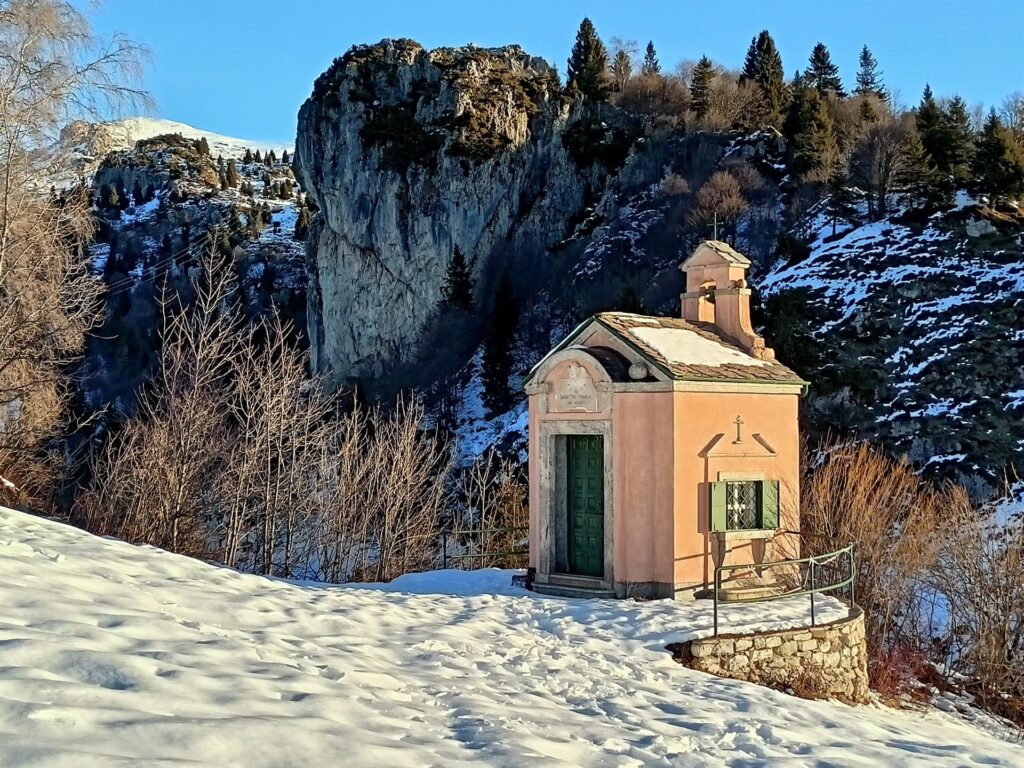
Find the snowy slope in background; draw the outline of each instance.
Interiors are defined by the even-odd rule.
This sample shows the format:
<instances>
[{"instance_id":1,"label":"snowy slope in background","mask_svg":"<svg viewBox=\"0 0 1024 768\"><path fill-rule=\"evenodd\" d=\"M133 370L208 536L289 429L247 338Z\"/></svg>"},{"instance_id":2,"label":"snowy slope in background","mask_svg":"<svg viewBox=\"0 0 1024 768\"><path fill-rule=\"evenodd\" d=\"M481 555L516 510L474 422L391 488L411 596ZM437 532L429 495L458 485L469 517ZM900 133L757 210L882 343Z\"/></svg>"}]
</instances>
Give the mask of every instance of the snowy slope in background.
<instances>
[{"instance_id":1,"label":"snowy slope in background","mask_svg":"<svg viewBox=\"0 0 1024 768\"><path fill-rule=\"evenodd\" d=\"M146 547L97 538L68 527L0 507L0 766L64 768L177 764L260 767L479 765L533 766L804 765L911 766L1020 765L1021 749L952 714L907 712L806 701L748 684L706 676L673 663L663 645L709 631L710 605L543 599L509 586L509 571L439 572L406 576L391 584L350 587L303 586L245 575ZM805 619L806 602L771 607L775 626ZM729 606L729 627L736 628L763 614L764 606Z\"/></svg>"},{"instance_id":2,"label":"snowy slope in background","mask_svg":"<svg viewBox=\"0 0 1024 768\"><path fill-rule=\"evenodd\" d=\"M292 151L292 143L253 140L229 137L201 129L182 123L164 119L141 117L132 117L113 122L107 125L113 136L121 138L126 142L124 148L131 148L137 141L165 134L181 134L184 138L195 139L206 137L210 145L211 155L216 156L221 153L225 158L242 156L246 149L266 151L272 149L279 155L284 150Z\"/></svg>"}]
</instances>

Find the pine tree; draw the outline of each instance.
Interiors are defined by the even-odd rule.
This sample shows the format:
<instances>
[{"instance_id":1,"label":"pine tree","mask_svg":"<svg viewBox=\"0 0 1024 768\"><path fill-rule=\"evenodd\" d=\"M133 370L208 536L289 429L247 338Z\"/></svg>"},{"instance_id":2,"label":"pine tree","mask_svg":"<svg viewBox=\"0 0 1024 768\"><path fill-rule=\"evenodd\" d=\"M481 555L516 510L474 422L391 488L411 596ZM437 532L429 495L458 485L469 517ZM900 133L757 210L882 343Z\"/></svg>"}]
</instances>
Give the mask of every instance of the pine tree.
<instances>
[{"instance_id":1,"label":"pine tree","mask_svg":"<svg viewBox=\"0 0 1024 768\"><path fill-rule=\"evenodd\" d=\"M519 322L520 308L517 300L507 268L502 273L498 283L483 343L483 401L489 415L493 417L507 410L512 400L509 383L513 365L513 346Z\"/></svg>"},{"instance_id":2,"label":"pine tree","mask_svg":"<svg viewBox=\"0 0 1024 768\"><path fill-rule=\"evenodd\" d=\"M225 175L226 182L229 188L234 189L239 184L239 175L234 161L232 158L227 164Z\"/></svg>"},{"instance_id":3,"label":"pine tree","mask_svg":"<svg viewBox=\"0 0 1024 768\"><path fill-rule=\"evenodd\" d=\"M224 170L224 160L222 155L218 155L217 160L217 168L219 172Z\"/></svg>"},{"instance_id":4,"label":"pine tree","mask_svg":"<svg viewBox=\"0 0 1024 768\"><path fill-rule=\"evenodd\" d=\"M839 155L835 126L825 98L808 85L801 85L795 92L784 126L783 134L789 139L790 155L790 171L796 176L806 180L826 181L835 173Z\"/></svg>"},{"instance_id":5,"label":"pine tree","mask_svg":"<svg viewBox=\"0 0 1024 768\"><path fill-rule=\"evenodd\" d=\"M857 215L856 198L849 184L849 179L843 170L838 170L828 179L828 197L825 209L827 215L831 221L833 235L837 234L837 222L851 223L855 222Z\"/></svg>"},{"instance_id":6,"label":"pine tree","mask_svg":"<svg viewBox=\"0 0 1024 768\"><path fill-rule=\"evenodd\" d=\"M632 62L630 56L626 50L618 49L613 57L610 67L614 87L616 91L621 91L629 81L632 75Z\"/></svg>"},{"instance_id":7,"label":"pine tree","mask_svg":"<svg viewBox=\"0 0 1024 768\"><path fill-rule=\"evenodd\" d=\"M443 302L449 306L462 310L469 310L472 306L472 299L473 281L469 266L460 247L456 244L453 249L453 254L448 264L446 275L441 291Z\"/></svg>"},{"instance_id":8,"label":"pine tree","mask_svg":"<svg viewBox=\"0 0 1024 768\"><path fill-rule=\"evenodd\" d=\"M645 54L641 69L641 74L646 75L651 75L660 74L661 70L661 66L654 46L653 41L649 41L646 47Z\"/></svg>"},{"instance_id":9,"label":"pine tree","mask_svg":"<svg viewBox=\"0 0 1024 768\"><path fill-rule=\"evenodd\" d=\"M267 154L266 159L268 164L276 164L277 160L275 152L271 149Z\"/></svg>"},{"instance_id":10,"label":"pine tree","mask_svg":"<svg viewBox=\"0 0 1024 768\"><path fill-rule=\"evenodd\" d=\"M743 70L740 77L740 83L750 81L759 86L764 103L766 124L777 127L781 125L781 118L785 104L786 88L784 72L781 58L773 39L767 29L753 39L748 49Z\"/></svg>"},{"instance_id":11,"label":"pine tree","mask_svg":"<svg viewBox=\"0 0 1024 768\"><path fill-rule=\"evenodd\" d=\"M589 18L584 18L580 25L567 67L567 83L570 89L574 89L580 92L586 100L601 102L606 99L610 90L606 72L608 63L606 50Z\"/></svg>"},{"instance_id":12,"label":"pine tree","mask_svg":"<svg viewBox=\"0 0 1024 768\"><path fill-rule=\"evenodd\" d=\"M145 202L144 195L140 182L136 179L133 189L132 197L135 205L139 205Z\"/></svg>"},{"instance_id":13,"label":"pine tree","mask_svg":"<svg viewBox=\"0 0 1024 768\"><path fill-rule=\"evenodd\" d=\"M993 109L986 120L978 139L974 159L974 172L978 190L995 198L1002 197L1018 197L1024 190L1024 153L1009 129L1004 126Z\"/></svg>"},{"instance_id":14,"label":"pine tree","mask_svg":"<svg viewBox=\"0 0 1024 768\"><path fill-rule=\"evenodd\" d=\"M882 74L879 70L878 62L868 47L864 45L859 56L859 69L856 78L856 84L855 93L860 96L873 96L886 102L888 98L882 79Z\"/></svg>"},{"instance_id":15,"label":"pine tree","mask_svg":"<svg viewBox=\"0 0 1024 768\"><path fill-rule=\"evenodd\" d=\"M293 234L294 239L300 241L305 241L308 235L309 229L312 219L312 215L309 207L302 202L299 207Z\"/></svg>"},{"instance_id":16,"label":"pine tree","mask_svg":"<svg viewBox=\"0 0 1024 768\"><path fill-rule=\"evenodd\" d=\"M246 148L243 158L243 163L248 164L253 163L253 156L252 151L248 148Z\"/></svg>"},{"instance_id":17,"label":"pine tree","mask_svg":"<svg viewBox=\"0 0 1024 768\"><path fill-rule=\"evenodd\" d=\"M966 188L970 182L975 139L967 104L961 97L955 96L944 111L944 117L947 124L947 136L948 144L945 154L946 163L956 189Z\"/></svg>"},{"instance_id":18,"label":"pine tree","mask_svg":"<svg viewBox=\"0 0 1024 768\"><path fill-rule=\"evenodd\" d=\"M290 158L289 154L287 149L282 149L281 163L286 165L289 164Z\"/></svg>"},{"instance_id":19,"label":"pine tree","mask_svg":"<svg viewBox=\"0 0 1024 768\"><path fill-rule=\"evenodd\" d=\"M894 190L900 194L908 204L927 212L943 206L948 200L948 190L922 142L919 130L911 127L904 145L903 154L903 161L893 179Z\"/></svg>"},{"instance_id":20,"label":"pine tree","mask_svg":"<svg viewBox=\"0 0 1024 768\"><path fill-rule=\"evenodd\" d=\"M162 260L168 258L173 254L173 244L170 232L165 232L162 238L159 254Z\"/></svg>"},{"instance_id":21,"label":"pine tree","mask_svg":"<svg viewBox=\"0 0 1024 768\"><path fill-rule=\"evenodd\" d=\"M260 151L257 149L254 155L254 162L258 163L262 163L263 162Z\"/></svg>"},{"instance_id":22,"label":"pine tree","mask_svg":"<svg viewBox=\"0 0 1024 768\"><path fill-rule=\"evenodd\" d=\"M809 65L805 73L805 78L809 85L822 95L831 93L840 98L845 98L845 93L839 73L838 68L832 61L828 50L824 44L819 42L815 45L810 56Z\"/></svg>"},{"instance_id":23,"label":"pine tree","mask_svg":"<svg viewBox=\"0 0 1024 768\"><path fill-rule=\"evenodd\" d=\"M690 85L691 99L691 107L699 121L706 116L711 106L712 90L713 82L718 73L712 62L705 54L697 63L692 72Z\"/></svg>"},{"instance_id":24,"label":"pine tree","mask_svg":"<svg viewBox=\"0 0 1024 768\"><path fill-rule=\"evenodd\" d=\"M210 149L208 141L206 137L202 136L198 141L196 146L198 154L201 156L208 157L210 154Z\"/></svg>"},{"instance_id":25,"label":"pine tree","mask_svg":"<svg viewBox=\"0 0 1024 768\"><path fill-rule=\"evenodd\" d=\"M858 115L861 125L867 125L876 122L879 118L877 110L873 102L872 97L866 95L861 101L858 112Z\"/></svg>"},{"instance_id":26,"label":"pine tree","mask_svg":"<svg viewBox=\"0 0 1024 768\"><path fill-rule=\"evenodd\" d=\"M949 153L952 143L951 123L942 109L935 100L930 86L926 85L921 102L914 114L921 157L917 158L917 146L912 147L915 156L910 174L912 193L910 197L927 210L934 210L951 204L955 187L949 159ZM926 168L918 168L923 161Z\"/></svg>"}]
</instances>

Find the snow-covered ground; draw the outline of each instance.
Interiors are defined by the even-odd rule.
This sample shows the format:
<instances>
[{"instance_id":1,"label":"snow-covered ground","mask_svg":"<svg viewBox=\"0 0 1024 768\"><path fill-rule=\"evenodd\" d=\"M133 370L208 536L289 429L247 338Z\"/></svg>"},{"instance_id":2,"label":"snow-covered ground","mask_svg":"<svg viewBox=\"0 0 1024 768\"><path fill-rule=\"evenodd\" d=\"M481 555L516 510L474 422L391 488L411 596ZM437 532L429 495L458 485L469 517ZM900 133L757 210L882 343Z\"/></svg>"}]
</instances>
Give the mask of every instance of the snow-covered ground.
<instances>
[{"instance_id":1,"label":"snow-covered ground","mask_svg":"<svg viewBox=\"0 0 1024 768\"><path fill-rule=\"evenodd\" d=\"M437 572L403 577L392 584L337 587L295 584L248 576L149 548L100 539L62 525L0 508L0 764L6 768L182 765L235 766L514 766L775 766L1020 766L1023 749L951 713L923 713L805 701L752 685L703 675L673 663L663 645L709 631L709 605L544 599L511 587L509 571ZM769 609L773 625L803 621L807 604L801 599L789 604L731 606L729 627L749 626Z\"/></svg>"}]
</instances>

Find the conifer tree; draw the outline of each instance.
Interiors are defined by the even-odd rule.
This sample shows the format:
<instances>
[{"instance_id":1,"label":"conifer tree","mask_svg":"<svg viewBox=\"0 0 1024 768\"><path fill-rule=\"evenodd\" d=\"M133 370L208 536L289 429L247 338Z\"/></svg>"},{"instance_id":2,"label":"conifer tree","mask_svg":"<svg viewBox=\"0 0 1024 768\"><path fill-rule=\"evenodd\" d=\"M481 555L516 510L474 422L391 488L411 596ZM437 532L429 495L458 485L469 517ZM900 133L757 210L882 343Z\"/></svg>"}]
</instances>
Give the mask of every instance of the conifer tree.
<instances>
[{"instance_id":1,"label":"conifer tree","mask_svg":"<svg viewBox=\"0 0 1024 768\"><path fill-rule=\"evenodd\" d=\"M763 30L750 44L740 78L740 82L752 81L759 86L765 107L765 123L776 127L780 127L786 96L786 88L784 72L781 58L773 39L767 30Z\"/></svg>"},{"instance_id":2,"label":"conifer tree","mask_svg":"<svg viewBox=\"0 0 1024 768\"><path fill-rule=\"evenodd\" d=\"M510 276L506 268L499 279L483 343L483 401L489 415L494 416L507 410L512 400L509 381L513 366L513 346L519 322L520 311L518 299L515 295Z\"/></svg>"},{"instance_id":3,"label":"conifer tree","mask_svg":"<svg viewBox=\"0 0 1024 768\"><path fill-rule=\"evenodd\" d=\"M312 219L311 212L307 205L303 202L299 207L293 234L294 239L300 241L306 241Z\"/></svg>"},{"instance_id":4,"label":"conifer tree","mask_svg":"<svg viewBox=\"0 0 1024 768\"><path fill-rule=\"evenodd\" d=\"M246 148L243 158L243 163L248 164L253 163L253 156L252 151L248 148Z\"/></svg>"},{"instance_id":5,"label":"conifer tree","mask_svg":"<svg viewBox=\"0 0 1024 768\"><path fill-rule=\"evenodd\" d=\"M289 164L290 158L289 154L287 149L282 149L281 163L286 165Z\"/></svg>"},{"instance_id":6,"label":"conifer tree","mask_svg":"<svg viewBox=\"0 0 1024 768\"><path fill-rule=\"evenodd\" d=\"M273 149L272 149L267 153L266 160L268 164L276 164L277 160L276 155Z\"/></svg>"},{"instance_id":7,"label":"conifer tree","mask_svg":"<svg viewBox=\"0 0 1024 768\"><path fill-rule=\"evenodd\" d=\"M937 170L924 145L919 131L911 126L903 150L903 161L893 179L893 187L910 205L926 211L934 210L948 203L949 192L948 185L944 184L942 176Z\"/></svg>"},{"instance_id":8,"label":"conifer tree","mask_svg":"<svg viewBox=\"0 0 1024 768\"><path fill-rule=\"evenodd\" d=\"M831 93L840 98L845 98L845 93L837 66L832 62L829 51L824 44L819 42L815 45L810 56L809 65L805 73L805 79L810 86L823 96Z\"/></svg>"},{"instance_id":9,"label":"conifer tree","mask_svg":"<svg viewBox=\"0 0 1024 768\"><path fill-rule=\"evenodd\" d=\"M808 85L801 85L795 93L784 127L784 133L789 140L790 152L790 170L795 176L812 181L827 181L836 170L839 157L838 145L834 123L825 98Z\"/></svg>"},{"instance_id":10,"label":"conifer tree","mask_svg":"<svg viewBox=\"0 0 1024 768\"><path fill-rule=\"evenodd\" d=\"M217 160L217 168L219 172L224 170L224 160L222 155L218 155Z\"/></svg>"},{"instance_id":11,"label":"conifer tree","mask_svg":"<svg viewBox=\"0 0 1024 768\"><path fill-rule=\"evenodd\" d=\"M169 258L173 253L173 244L170 232L165 232L162 238L159 254L162 259Z\"/></svg>"},{"instance_id":12,"label":"conifer tree","mask_svg":"<svg viewBox=\"0 0 1024 768\"><path fill-rule=\"evenodd\" d=\"M691 99L691 107L698 119L703 119L709 111L711 104L713 82L718 73L712 62L705 54L697 63L692 72L690 85Z\"/></svg>"},{"instance_id":13,"label":"conifer tree","mask_svg":"<svg viewBox=\"0 0 1024 768\"><path fill-rule=\"evenodd\" d=\"M239 175L234 161L232 158L227 164L225 173L225 177L228 187L229 188L234 189L239 184Z\"/></svg>"},{"instance_id":14,"label":"conifer tree","mask_svg":"<svg viewBox=\"0 0 1024 768\"><path fill-rule=\"evenodd\" d=\"M860 96L873 96L886 102L888 97L885 90L878 62L868 47L864 45L859 56L859 67L856 79L855 93Z\"/></svg>"},{"instance_id":15,"label":"conifer tree","mask_svg":"<svg viewBox=\"0 0 1024 768\"><path fill-rule=\"evenodd\" d=\"M641 69L641 74L648 75L660 74L661 70L661 66L654 46L653 41L649 41L646 47L645 54Z\"/></svg>"},{"instance_id":16,"label":"conifer tree","mask_svg":"<svg viewBox=\"0 0 1024 768\"><path fill-rule=\"evenodd\" d=\"M443 302L449 306L462 310L469 310L472 306L472 299L473 281L469 266L460 247L456 244L453 249L453 254L448 264L446 275L441 291Z\"/></svg>"},{"instance_id":17,"label":"conifer tree","mask_svg":"<svg viewBox=\"0 0 1024 768\"><path fill-rule=\"evenodd\" d=\"M867 125L876 122L879 118L877 110L870 96L866 96L861 101L858 111L859 120L862 125Z\"/></svg>"},{"instance_id":18,"label":"conifer tree","mask_svg":"<svg viewBox=\"0 0 1024 768\"><path fill-rule=\"evenodd\" d=\"M856 220L857 212L855 195L850 187L849 178L843 169L839 169L828 179L828 197L825 209L832 226L832 235L836 234L838 222L852 223Z\"/></svg>"},{"instance_id":19,"label":"conifer tree","mask_svg":"<svg viewBox=\"0 0 1024 768\"><path fill-rule=\"evenodd\" d=\"M196 149L200 156L208 157L210 154L210 149L208 141L206 137L202 136L198 141L196 145Z\"/></svg>"},{"instance_id":20,"label":"conifer tree","mask_svg":"<svg viewBox=\"0 0 1024 768\"><path fill-rule=\"evenodd\" d=\"M586 100L599 102L606 99L610 89L606 71L608 64L606 49L589 18L584 18L580 25L567 67L567 83L570 89L575 89L581 93Z\"/></svg>"},{"instance_id":21,"label":"conifer tree","mask_svg":"<svg viewBox=\"0 0 1024 768\"><path fill-rule=\"evenodd\" d=\"M144 195L141 185L138 179L137 179L134 184L132 196L135 205L139 205L145 202Z\"/></svg>"},{"instance_id":22,"label":"conifer tree","mask_svg":"<svg viewBox=\"0 0 1024 768\"><path fill-rule=\"evenodd\" d=\"M945 153L946 162L956 190L966 188L970 182L975 140L969 112L966 102L959 96L954 96L944 111L944 116L947 126L947 145Z\"/></svg>"},{"instance_id":23,"label":"conifer tree","mask_svg":"<svg viewBox=\"0 0 1024 768\"><path fill-rule=\"evenodd\" d=\"M626 50L618 49L613 57L610 67L614 87L616 91L621 91L629 81L632 75L632 62L629 54Z\"/></svg>"},{"instance_id":24,"label":"conifer tree","mask_svg":"<svg viewBox=\"0 0 1024 768\"><path fill-rule=\"evenodd\" d=\"M997 197L1018 197L1024 190L1024 153L1009 129L1005 127L995 112L991 110L979 136L974 157L974 171L978 191Z\"/></svg>"},{"instance_id":25,"label":"conifer tree","mask_svg":"<svg viewBox=\"0 0 1024 768\"><path fill-rule=\"evenodd\" d=\"M254 162L258 163L262 163L263 162L260 151L258 149L255 151L254 158Z\"/></svg>"}]
</instances>

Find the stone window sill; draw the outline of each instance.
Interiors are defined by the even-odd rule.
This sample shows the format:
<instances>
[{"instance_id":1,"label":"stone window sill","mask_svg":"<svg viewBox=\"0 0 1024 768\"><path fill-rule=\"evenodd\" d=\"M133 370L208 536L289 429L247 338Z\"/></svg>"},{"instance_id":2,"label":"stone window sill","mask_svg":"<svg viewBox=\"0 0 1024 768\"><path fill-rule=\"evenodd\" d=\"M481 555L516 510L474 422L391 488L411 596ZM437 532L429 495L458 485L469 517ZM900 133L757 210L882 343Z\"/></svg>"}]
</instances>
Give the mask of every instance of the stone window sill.
<instances>
[{"instance_id":1,"label":"stone window sill","mask_svg":"<svg viewBox=\"0 0 1024 768\"><path fill-rule=\"evenodd\" d=\"M733 530L718 533L718 536L724 538L725 541L750 540L766 540L774 538L777 532L775 529L752 529L750 530Z\"/></svg>"}]
</instances>

